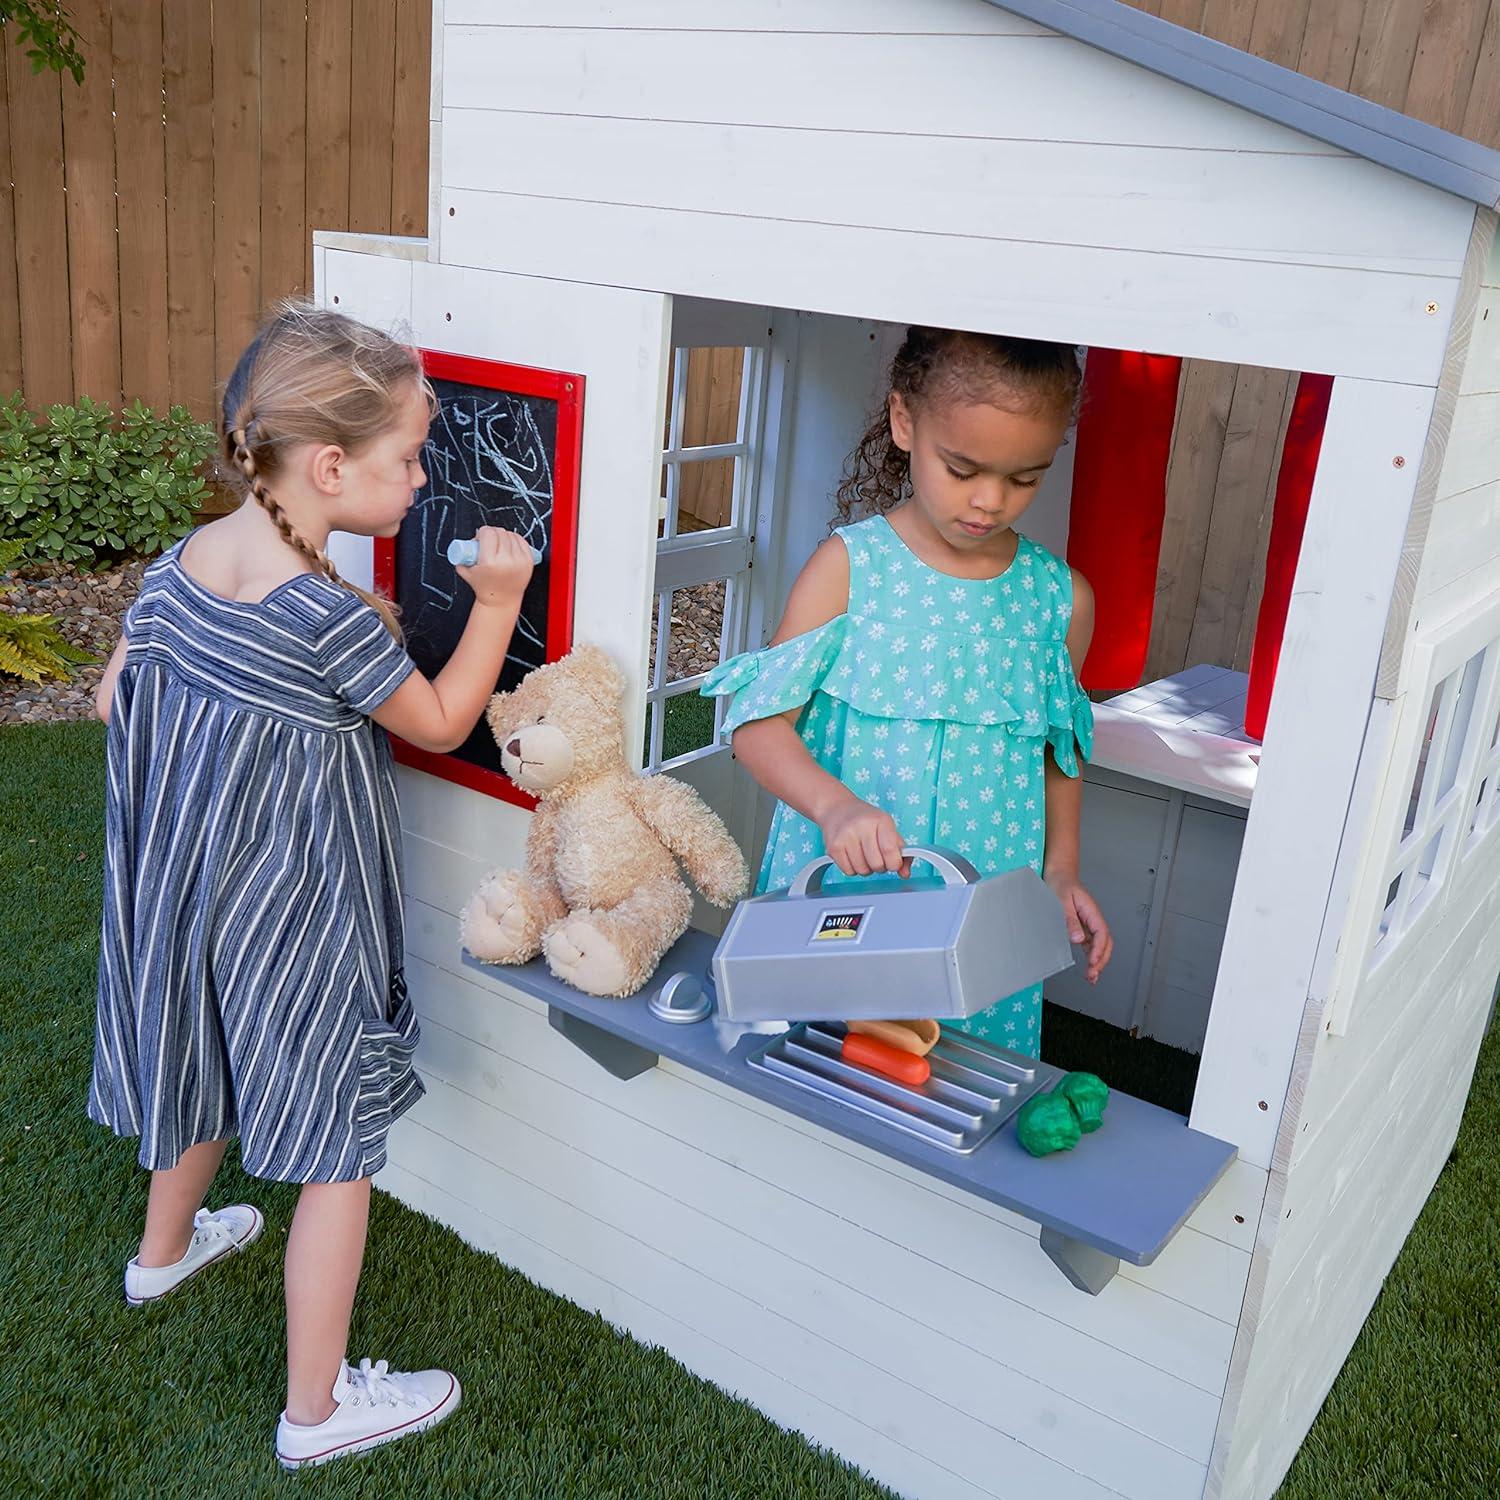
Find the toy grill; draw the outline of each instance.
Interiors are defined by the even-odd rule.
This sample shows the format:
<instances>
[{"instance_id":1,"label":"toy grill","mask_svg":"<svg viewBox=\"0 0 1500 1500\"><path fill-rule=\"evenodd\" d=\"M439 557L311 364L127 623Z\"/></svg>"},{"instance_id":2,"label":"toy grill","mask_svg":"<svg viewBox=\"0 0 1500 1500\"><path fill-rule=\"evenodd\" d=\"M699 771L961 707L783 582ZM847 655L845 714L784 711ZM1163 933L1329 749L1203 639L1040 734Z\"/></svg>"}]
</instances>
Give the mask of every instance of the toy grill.
<instances>
[{"instance_id":1,"label":"toy grill","mask_svg":"<svg viewBox=\"0 0 1500 1500\"><path fill-rule=\"evenodd\" d=\"M845 884L825 893L821 878L833 862L826 856L805 866L788 889L741 901L728 922L712 962L719 1014L730 1021L964 1018L1071 966L1072 956L1061 905L1033 870L1021 869L983 878L962 856L927 846L911 846L904 854L935 869L936 877L914 876L898 883Z\"/></svg>"}]
</instances>

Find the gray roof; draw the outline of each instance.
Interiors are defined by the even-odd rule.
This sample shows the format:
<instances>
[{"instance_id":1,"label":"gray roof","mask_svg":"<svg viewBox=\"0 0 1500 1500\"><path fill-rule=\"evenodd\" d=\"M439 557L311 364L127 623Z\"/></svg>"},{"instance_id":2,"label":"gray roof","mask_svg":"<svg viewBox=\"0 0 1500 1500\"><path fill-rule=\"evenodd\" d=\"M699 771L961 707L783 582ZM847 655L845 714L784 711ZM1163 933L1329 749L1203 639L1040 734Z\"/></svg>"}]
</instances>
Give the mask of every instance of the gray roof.
<instances>
[{"instance_id":1,"label":"gray roof","mask_svg":"<svg viewBox=\"0 0 1500 1500\"><path fill-rule=\"evenodd\" d=\"M1302 75L1113 0L989 0L1001 8L1254 113L1488 208L1500 206L1500 152Z\"/></svg>"}]
</instances>

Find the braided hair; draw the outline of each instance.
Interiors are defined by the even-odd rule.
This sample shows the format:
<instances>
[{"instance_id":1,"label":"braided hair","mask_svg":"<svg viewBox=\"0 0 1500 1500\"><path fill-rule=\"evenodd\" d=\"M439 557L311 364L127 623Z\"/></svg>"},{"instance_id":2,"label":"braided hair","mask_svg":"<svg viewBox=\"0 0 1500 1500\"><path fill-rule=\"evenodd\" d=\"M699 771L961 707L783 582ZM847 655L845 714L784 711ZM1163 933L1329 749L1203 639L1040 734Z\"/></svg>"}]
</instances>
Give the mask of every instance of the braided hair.
<instances>
[{"instance_id":1,"label":"braided hair","mask_svg":"<svg viewBox=\"0 0 1500 1500\"><path fill-rule=\"evenodd\" d=\"M910 406L958 401L991 404L1004 409L1030 412L1044 409L1073 410L1082 378L1075 350L1070 345L913 325L893 359L888 389L900 393ZM847 462L836 496L835 526L850 522L857 510L875 514L890 510L910 494L910 455L895 443L886 397Z\"/></svg>"},{"instance_id":2,"label":"braided hair","mask_svg":"<svg viewBox=\"0 0 1500 1500\"><path fill-rule=\"evenodd\" d=\"M388 335L337 313L291 299L277 306L238 361L225 389L222 424L226 480L247 492L270 517L284 541L324 576L352 592L374 608L398 641L403 633L393 604L343 579L326 553L299 534L270 488L287 448L300 443L334 444L352 452L390 428L409 382L415 380L432 403L416 353Z\"/></svg>"}]
</instances>

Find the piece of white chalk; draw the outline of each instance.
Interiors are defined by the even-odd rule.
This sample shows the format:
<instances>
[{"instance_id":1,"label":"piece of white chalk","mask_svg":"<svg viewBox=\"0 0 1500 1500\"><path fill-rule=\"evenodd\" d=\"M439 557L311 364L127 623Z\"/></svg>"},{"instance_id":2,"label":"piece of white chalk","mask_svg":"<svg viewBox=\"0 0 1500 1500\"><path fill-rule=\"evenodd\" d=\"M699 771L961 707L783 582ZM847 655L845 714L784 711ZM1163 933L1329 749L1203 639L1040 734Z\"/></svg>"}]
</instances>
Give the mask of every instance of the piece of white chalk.
<instances>
[{"instance_id":1,"label":"piece of white chalk","mask_svg":"<svg viewBox=\"0 0 1500 1500\"><path fill-rule=\"evenodd\" d=\"M478 560L478 539L455 539L449 543L446 553L447 560L454 566L473 566ZM541 549L531 547L533 565L539 565L544 557Z\"/></svg>"}]
</instances>

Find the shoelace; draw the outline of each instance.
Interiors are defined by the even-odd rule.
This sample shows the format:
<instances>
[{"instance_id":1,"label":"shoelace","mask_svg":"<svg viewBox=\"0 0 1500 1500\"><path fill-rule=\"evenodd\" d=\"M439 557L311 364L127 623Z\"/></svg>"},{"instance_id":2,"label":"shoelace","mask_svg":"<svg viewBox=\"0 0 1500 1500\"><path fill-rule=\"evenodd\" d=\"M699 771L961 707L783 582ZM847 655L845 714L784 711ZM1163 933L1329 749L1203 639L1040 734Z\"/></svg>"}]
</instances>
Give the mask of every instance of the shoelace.
<instances>
[{"instance_id":1,"label":"shoelace","mask_svg":"<svg viewBox=\"0 0 1500 1500\"><path fill-rule=\"evenodd\" d=\"M193 1243L197 1244L214 1239L221 1239L233 1234L231 1227L225 1220L205 1210L201 1209L195 1212Z\"/></svg>"},{"instance_id":2,"label":"shoelace","mask_svg":"<svg viewBox=\"0 0 1500 1500\"><path fill-rule=\"evenodd\" d=\"M390 1374L387 1361L382 1359L372 1364L368 1358L363 1358L357 1370L352 1368L348 1372L349 1381L364 1405L389 1404L393 1406L416 1404L419 1398L405 1386L401 1374Z\"/></svg>"}]
</instances>

